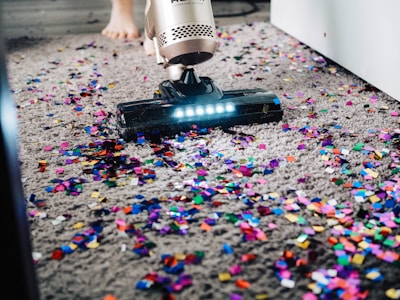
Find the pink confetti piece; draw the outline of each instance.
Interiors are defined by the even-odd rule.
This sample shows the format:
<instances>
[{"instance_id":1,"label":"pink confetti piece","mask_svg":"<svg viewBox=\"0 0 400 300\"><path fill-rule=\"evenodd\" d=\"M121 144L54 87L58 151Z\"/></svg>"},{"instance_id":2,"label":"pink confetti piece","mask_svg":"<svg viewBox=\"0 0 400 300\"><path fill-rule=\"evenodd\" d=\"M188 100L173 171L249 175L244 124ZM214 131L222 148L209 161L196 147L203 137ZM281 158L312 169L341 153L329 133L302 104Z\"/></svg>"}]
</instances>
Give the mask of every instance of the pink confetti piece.
<instances>
[{"instance_id":1,"label":"pink confetti piece","mask_svg":"<svg viewBox=\"0 0 400 300\"><path fill-rule=\"evenodd\" d=\"M256 192L253 190L248 190L246 193L247 196L252 196L256 195Z\"/></svg>"},{"instance_id":2,"label":"pink confetti piece","mask_svg":"<svg viewBox=\"0 0 400 300\"><path fill-rule=\"evenodd\" d=\"M60 192L61 191L65 191L66 189L66 187L64 185L60 184L56 186L55 189L56 191Z\"/></svg>"},{"instance_id":3,"label":"pink confetti piece","mask_svg":"<svg viewBox=\"0 0 400 300\"><path fill-rule=\"evenodd\" d=\"M60 146L62 149L67 149L69 146L69 142L62 142Z\"/></svg>"},{"instance_id":4,"label":"pink confetti piece","mask_svg":"<svg viewBox=\"0 0 400 300\"><path fill-rule=\"evenodd\" d=\"M277 225L271 222L269 224L268 222L268 227L269 229L273 229L277 228Z\"/></svg>"},{"instance_id":5,"label":"pink confetti piece","mask_svg":"<svg viewBox=\"0 0 400 300\"><path fill-rule=\"evenodd\" d=\"M143 171L141 167L135 167L134 170L135 174L139 175L144 173L143 172Z\"/></svg>"},{"instance_id":6,"label":"pink confetti piece","mask_svg":"<svg viewBox=\"0 0 400 300\"><path fill-rule=\"evenodd\" d=\"M202 169L201 169L197 171L197 175L202 176L207 176L207 174L208 174L206 170Z\"/></svg>"},{"instance_id":7,"label":"pink confetti piece","mask_svg":"<svg viewBox=\"0 0 400 300\"><path fill-rule=\"evenodd\" d=\"M318 300L318 297L314 294L312 292L308 292L302 296L302 300Z\"/></svg>"},{"instance_id":8,"label":"pink confetti piece","mask_svg":"<svg viewBox=\"0 0 400 300\"><path fill-rule=\"evenodd\" d=\"M261 184L266 184L267 182L268 181L263 178L259 178L261 179L258 179L258 182Z\"/></svg>"},{"instance_id":9,"label":"pink confetti piece","mask_svg":"<svg viewBox=\"0 0 400 300\"><path fill-rule=\"evenodd\" d=\"M231 275L236 275L241 273L242 271L242 269L240 265L234 265L230 267L229 270L229 271Z\"/></svg>"},{"instance_id":10,"label":"pink confetti piece","mask_svg":"<svg viewBox=\"0 0 400 300\"><path fill-rule=\"evenodd\" d=\"M250 188L250 189L254 187L254 184L253 184L249 182L247 182L246 184L245 182L245 186L244 184L245 188Z\"/></svg>"}]
</instances>

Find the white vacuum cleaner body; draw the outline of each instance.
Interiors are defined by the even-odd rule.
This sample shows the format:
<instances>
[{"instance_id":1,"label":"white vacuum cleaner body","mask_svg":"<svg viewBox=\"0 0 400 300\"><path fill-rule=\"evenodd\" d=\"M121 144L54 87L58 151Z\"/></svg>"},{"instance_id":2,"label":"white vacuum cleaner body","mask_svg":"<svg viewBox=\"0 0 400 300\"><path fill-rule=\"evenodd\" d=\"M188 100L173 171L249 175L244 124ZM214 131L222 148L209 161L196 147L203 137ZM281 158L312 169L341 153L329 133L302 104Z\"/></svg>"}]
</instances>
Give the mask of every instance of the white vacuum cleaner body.
<instances>
[{"instance_id":1,"label":"white vacuum cleaner body","mask_svg":"<svg viewBox=\"0 0 400 300\"><path fill-rule=\"evenodd\" d=\"M157 62L164 64L166 68L171 65L181 65L186 66L198 64L206 61L213 56L217 46L214 18L210 0L148 0L145 12L145 35L154 41L157 55Z\"/></svg>"}]
</instances>

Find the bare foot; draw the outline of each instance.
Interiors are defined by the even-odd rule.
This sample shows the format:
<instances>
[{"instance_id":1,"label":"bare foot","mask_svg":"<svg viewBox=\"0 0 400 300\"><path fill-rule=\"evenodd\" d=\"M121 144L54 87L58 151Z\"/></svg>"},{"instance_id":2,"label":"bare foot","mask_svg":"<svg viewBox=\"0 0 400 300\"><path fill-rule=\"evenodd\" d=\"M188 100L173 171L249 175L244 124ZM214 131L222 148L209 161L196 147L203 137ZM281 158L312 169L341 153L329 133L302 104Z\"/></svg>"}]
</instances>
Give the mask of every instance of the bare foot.
<instances>
[{"instance_id":1,"label":"bare foot","mask_svg":"<svg viewBox=\"0 0 400 300\"><path fill-rule=\"evenodd\" d=\"M112 8L110 20L106 27L102 30L101 34L107 37L115 39L134 39L139 37L139 31L135 23L134 24L133 0L112 0Z\"/></svg>"}]
</instances>

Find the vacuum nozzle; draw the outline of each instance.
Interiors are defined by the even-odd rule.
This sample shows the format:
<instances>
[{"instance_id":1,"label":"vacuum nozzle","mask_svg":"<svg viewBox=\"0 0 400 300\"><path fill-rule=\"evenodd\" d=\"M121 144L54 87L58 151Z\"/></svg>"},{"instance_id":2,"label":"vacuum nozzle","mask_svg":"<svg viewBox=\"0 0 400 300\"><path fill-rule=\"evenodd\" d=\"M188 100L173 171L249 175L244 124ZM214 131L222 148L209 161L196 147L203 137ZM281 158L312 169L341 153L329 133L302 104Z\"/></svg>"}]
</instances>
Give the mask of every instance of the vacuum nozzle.
<instances>
[{"instance_id":1,"label":"vacuum nozzle","mask_svg":"<svg viewBox=\"0 0 400 300\"><path fill-rule=\"evenodd\" d=\"M281 121L283 113L279 99L276 95L263 89L254 89L223 91L210 77L198 77L193 69L186 69L178 81L165 80L159 86L159 93L152 99L134 101L118 104L117 109L117 128L121 136L127 141L136 139L143 136L149 139L160 139L160 137L172 137L177 134L188 131L194 125L201 128L220 128L226 130L238 125L258 124Z\"/></svg>"},{"instance_id":2,"label":"vacuum nozzle","mask_svg":"<svg viewBox=\"0 0 400 300\"><path fill-rule=\"evenodd\" d=\"M263 89L255 89L224 91L209 77L198 77L192 66L206 61L212 57L217 46L214 20L210 0L148 0L145 11L145 32L148 38L153 39L156 48L157 62L163 64L169 78L159 84L159 92L155 94L153 99L138 100L117 104L117 129L120 135L127 141L136 139L143 136L147 139L153 139L158 140L162 137L173 136L182 132L187 132L195 125L200 128L217 128L227 129L239 125L258 124L281 121L283 113L278 97L274 94Z\"/></svg>"}]
</instances>

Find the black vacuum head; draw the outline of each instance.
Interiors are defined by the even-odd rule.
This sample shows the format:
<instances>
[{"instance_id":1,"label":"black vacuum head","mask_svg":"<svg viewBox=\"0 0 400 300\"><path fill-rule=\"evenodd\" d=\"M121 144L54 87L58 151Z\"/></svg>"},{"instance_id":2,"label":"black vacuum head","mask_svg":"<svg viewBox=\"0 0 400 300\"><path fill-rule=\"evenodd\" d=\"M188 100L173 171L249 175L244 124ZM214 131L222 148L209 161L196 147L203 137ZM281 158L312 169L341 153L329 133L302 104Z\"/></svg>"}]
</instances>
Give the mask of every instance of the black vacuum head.
<instances>
[{"instance_id":1,"label":"black vacuum head","mask_svg":"<svg viewBox=\"0 0 400 300\"><path fill-rule=\"evenodd\" d=\"M188 132L194 125L198 128L220 128L226 130L238 125L263 124L261 123L277 122L282 119L283 113L279 99L274 93L261 89L222 91L209 77L202 77L195 79L186 73L184 81L165 81L160 84L160 92L155 94L153 99L140 100L117 104L117 129L121 137L127 141L135 140L140 136L150 140L162 137L173 137L178 134Z\"/></svg>"}]
</instances>

